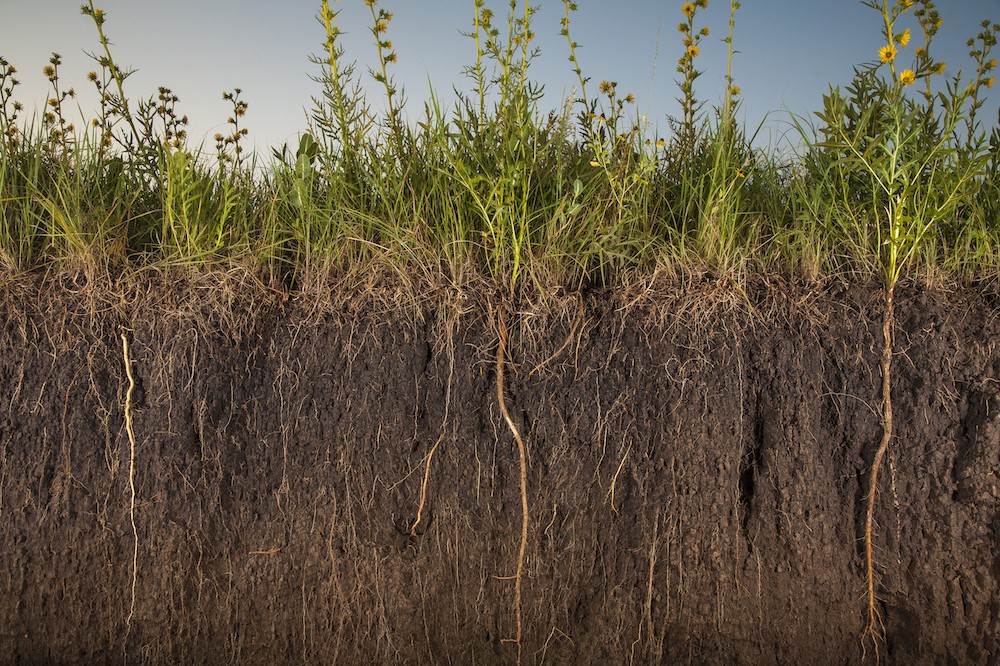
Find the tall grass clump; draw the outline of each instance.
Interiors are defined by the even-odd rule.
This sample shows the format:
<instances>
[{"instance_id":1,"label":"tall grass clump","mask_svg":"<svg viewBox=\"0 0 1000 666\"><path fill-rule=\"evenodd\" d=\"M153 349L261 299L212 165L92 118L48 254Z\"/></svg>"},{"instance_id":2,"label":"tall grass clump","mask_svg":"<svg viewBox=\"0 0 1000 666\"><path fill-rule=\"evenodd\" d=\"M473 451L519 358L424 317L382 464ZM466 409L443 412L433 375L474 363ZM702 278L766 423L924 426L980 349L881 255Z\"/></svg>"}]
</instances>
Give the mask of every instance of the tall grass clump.
<instances>
[{"instance_id":1,"label":"tall grass clump","mask_svg":"<svg viewBox=\"0 0 1000 666\"><path fill-rule=\"evenodd\" d=\"M996 272L999 134L983 117L983 102L994 81L996 26L987 21L969 42L972 80L947 79L933 47L941 18L932 1L864 3L879 10L886 40L877 60L859 67L846 90L831 88L815 121L797 120L805 147L794 162L779 160L737 121L744 93L734 79L736 23L742 4L730 0L728 25L711 27L702 20L709 0L678 2L677 117L668 117L661 136L636 109L637 99L613 79L591 82L580 63L586 48L571 37L577 3L564 0L560 27L577 91L555 109L541 109L544 89L532 78L532 64L541 56L535 31L536 5L510 0L499 13L484 0L469 2L469 64L451 102L434 90L418 107L410 104L392 72L402 57L391 39L397 27L387 1L365 0L372 46L366 67L343 52L337 12L327 0L318 6L323 48L312 59L318 89L297 145L273 148L266 158L249 151L249 104L240 88L226 89L227 123L209 146L192 145L179 98L165 85L149 96L129 97L133 71L117 61L111 46L108 15L90 0L80 8L97 37L87 82L99 96L94 115L76 118L75 90L61 80L62 57L55 53L42 70L50 86L43 114L25 120L14 66L0 59L0 260L8 270L25 270L52 261L71 261L93 273L156 266L245 266L285 285L317 285L332 277L389 275L405 284L482 282L510 294L555 283L576 287L619 284L666 269L674 275L705 271L739 282L757 270L805 271L812 275L882 275L890 286L907 272L977 277ZM703 90L703 51L726 47L725 86L715 101Z\"/></svg>"}]
</instances>

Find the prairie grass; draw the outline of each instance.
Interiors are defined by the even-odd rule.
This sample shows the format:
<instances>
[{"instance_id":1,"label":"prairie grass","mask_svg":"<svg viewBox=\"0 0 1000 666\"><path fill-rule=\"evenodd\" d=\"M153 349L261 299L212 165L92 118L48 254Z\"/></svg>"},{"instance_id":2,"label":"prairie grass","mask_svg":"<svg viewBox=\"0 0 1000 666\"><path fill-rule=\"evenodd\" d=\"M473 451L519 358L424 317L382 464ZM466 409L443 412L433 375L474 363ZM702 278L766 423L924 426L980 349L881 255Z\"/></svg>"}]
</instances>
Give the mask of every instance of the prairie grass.
<instances>
[{"instance_id":1,"label":"prairie grass","mask_svg":"<svg viewBox=\"0 0 1000 666\"><path fill-rule=\"evenodd\" d=\"M150 266L244 267L290 288L381 269L410 282L483 282L503 290L623 285L658 272L708 271L739 280L758 271L831 276L948 274L965 279L995 275L999 266L1000 124L983 123L983 101L994 80L997 25L986 20L969 42L971 79L952 78L931 53L941 17L931 1L864 2L882 14L886 45L874 45L847 88L831 88L814 118L793 118L803 147L792 161L762 147L736 120L743 92L731 76L740 4L732 1L725 39L706 39L714 28L699 21L707 0L679 3L677 81L682 117L669 119L667 136L653 136L634 108L635 98L612 81L592 83L581 70L571 30L577 4L564 0L562 30L578 91L558 109L541 109L542 89L531 77L531 63L541 56L533 29L534 5L511 0L499 15L482 0L471 0L467 87L448 103L432 92L417 115L402 113L409 102L392 74L400 55L392 46L393 15L376 0L369 0L374 67L362 73L340 46L336 11L324 0L318 12L320 53L312 59L318 89L298 146L273 148L268 155L247 153L253 106L237 88L222 95L232 106L226 132L215 135L214 151L190 144L179 98L165 86L149 97L129 98L131 71L115 62L108 36L109 17L91 1L82 7L99 44L88 80L101 99L92 117L71 118L75 91L61 80L57 53L42 70L51 88L42 117L25 121L14 65L0 58L0 265L13 272L68 262L95 271L128 271ZM729 51L722 102L709 108L696 91L701 53L721 42ZM379 112L362 92L367 76L383 89Z\"/></svg>"}]
</instances>

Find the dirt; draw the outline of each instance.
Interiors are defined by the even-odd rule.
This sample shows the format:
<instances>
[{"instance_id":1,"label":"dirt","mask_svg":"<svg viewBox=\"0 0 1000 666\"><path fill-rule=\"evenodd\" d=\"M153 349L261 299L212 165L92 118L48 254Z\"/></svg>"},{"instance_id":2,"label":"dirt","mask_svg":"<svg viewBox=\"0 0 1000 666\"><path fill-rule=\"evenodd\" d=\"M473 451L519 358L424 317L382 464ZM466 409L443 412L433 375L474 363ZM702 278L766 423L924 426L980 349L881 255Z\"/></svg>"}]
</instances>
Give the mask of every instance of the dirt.
<instances>
[{"instance_id":1,"label":"dirt","mask_svg":"<svg viewBox=\"0 0 1000 666\"><path fill-rule=\"evenodd\" d=\"M708 282L639 293L554 294L547 302L509 309L504 396L527 449L528 534L521 585L522 640L518 646L514 589L522 526L518 451L496 399L497 299L444 292L407 305L376 298L318 300L207 278L144 286L86 285L81 278L26 277L4 286L0 304L0 660L6 663L646 663L833 664L875 661L873 647L860 642L866 618L863 545L864 500L871 459L880 438L881 300L877 285L755 285L743 291ZM893 394L896 431L879 485L875 553L885 638L878 657L888 664L997 664L1000 654L1000 299L983 289L904 287L898 294Z\"/></svg>"}]
</instances>

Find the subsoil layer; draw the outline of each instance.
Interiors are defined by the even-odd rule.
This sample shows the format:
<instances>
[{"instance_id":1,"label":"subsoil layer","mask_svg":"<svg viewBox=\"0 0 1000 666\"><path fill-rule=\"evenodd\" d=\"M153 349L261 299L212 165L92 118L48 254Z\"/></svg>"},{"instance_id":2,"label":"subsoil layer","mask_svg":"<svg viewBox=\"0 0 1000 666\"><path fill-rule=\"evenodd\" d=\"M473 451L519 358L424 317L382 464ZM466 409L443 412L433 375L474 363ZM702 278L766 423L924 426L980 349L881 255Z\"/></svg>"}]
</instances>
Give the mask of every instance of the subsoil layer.
<instances>
[{"instance_id":1,"label":"subsoil layer","mask_svg":"<svg viewBox=\"0 0 1000 666\"><path fill-rule=\"evenodd\" d=\"M864 501L872 456L880 440L881 293L877 285L806 287L759 285L743 291L711 283L633 293L554 294L546 303L508 308L504 387L507 409L527 448L528 535L524 560L519 646L514 592L522 525L519 454L497 401L498 300L447 292L399 306L390 297L316 300L202 278L138 287L93 286L71 278L27 277L0 288L0 659L5 663L640 663L841 664L875 659L874 648L861 642L865 616ZM895 435L879 481L875 542L879 605L886 635L878 656L886 664L996 664L1000 651L1000 299L979 289L936 290L910 285L899 290L893 384Z\"/></svg>"}]
</instances>

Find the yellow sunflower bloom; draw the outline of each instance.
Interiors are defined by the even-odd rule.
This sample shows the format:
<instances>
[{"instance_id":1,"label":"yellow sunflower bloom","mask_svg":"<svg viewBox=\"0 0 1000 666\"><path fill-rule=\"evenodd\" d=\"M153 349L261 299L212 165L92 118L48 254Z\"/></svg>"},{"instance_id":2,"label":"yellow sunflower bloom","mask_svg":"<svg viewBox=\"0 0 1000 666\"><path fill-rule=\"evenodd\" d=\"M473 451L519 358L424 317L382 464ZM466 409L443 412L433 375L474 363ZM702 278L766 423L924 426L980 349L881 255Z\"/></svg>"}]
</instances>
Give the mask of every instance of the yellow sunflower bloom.
<instances>
[{"instance_id":1,"label":"yellow sunflower bloom","mask_svg":"<svg viewBox=\"0 0 1000 666\"><path fill-rule=\"evenodd\" d=\"M899 74L900 83L904 86L912 85L916 79L914 71L910 69L907 69Z\"/></svg>"},{"instance_id":2,"label":"yellow sunflower bloom","mask_svg":"<svg viewBox=\"0 0 1000 666\"><path fill-rule=\"evenodd\" d=\"M692 2L687 2L681 8L683 13L689 18L693 16L695 12L695 6Z\"/></svg>"},{"instance_id":3,"label":"yellow sunflower bloom","mask_svg":"<svg viewBox=\"0 0 1000 666\"><path fill-rule=\"evenodd\" d=\"M991 76L990 78L985 80L984 83L985 84L987 88L992 88L995 82L995 76Z\"/></svg>"},{"instance_id":4,"label":"yellow sunflower bloom","mask_svg":"<svg viewBox=\"0 0 1000 666\"><path fill-rule=\"evenodd\" d=\"M689 58L697 57L700 53L699 46L691 44L693 45L688 46L687 50L687 54Z\"/></svg>"},{"instance_id":5,"label":"yellow sunflower bloom","mask_svg":"<svg viewBox=\"0 0 1000 666\"><path fill-rule=\"evenodd\" d=\"M909 42L911 37L911 33L908 27L904 32L897 36L897 41L902 47L906 47Z\"/></svg>"},{"instance_id":6,"label":"yellow sunflower bloom","mask_svg":"<svg viewBox=\"0 0 1000 666\"><path fill-rule=\"evenodd\" d=\"M891 63L897 54L897 50L895 46L891 44L879 48L879 55L881 63Z\"/></svg>"}]
</instances>

